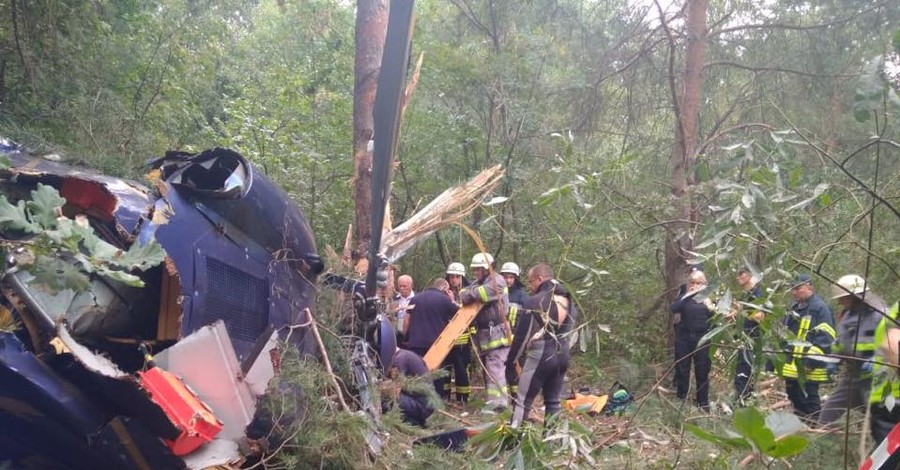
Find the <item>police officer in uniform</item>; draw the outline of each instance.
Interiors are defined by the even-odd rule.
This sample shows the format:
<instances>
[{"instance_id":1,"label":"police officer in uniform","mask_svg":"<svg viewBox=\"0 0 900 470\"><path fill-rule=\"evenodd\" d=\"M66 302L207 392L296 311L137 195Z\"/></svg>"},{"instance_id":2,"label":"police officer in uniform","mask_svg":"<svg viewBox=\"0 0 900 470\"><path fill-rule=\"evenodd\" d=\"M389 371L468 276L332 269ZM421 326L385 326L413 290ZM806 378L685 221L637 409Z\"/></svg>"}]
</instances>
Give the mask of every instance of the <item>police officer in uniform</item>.
<instances>
[{"instance_id":1,"label":"police officer in uniform","mask_svg":"<svg viewBox=\"0 0 900 470\"><path fill-rule=\"evenodd\" d=\"M711 360L709 356L709 344L699 345L699 341L709 330L709 322L714 312L714 304L702 293L707 287L707 280L703 271L695 270L690 273L685 292L670 307L671 313L676 314L675 335L675 380L678 399L685 400L689 389L691 368L693 361L696 384L696 401L698 406L704 410L709 408L708 392L709 388L708 378L711 367Z\"/></svg>"}]
</instances>

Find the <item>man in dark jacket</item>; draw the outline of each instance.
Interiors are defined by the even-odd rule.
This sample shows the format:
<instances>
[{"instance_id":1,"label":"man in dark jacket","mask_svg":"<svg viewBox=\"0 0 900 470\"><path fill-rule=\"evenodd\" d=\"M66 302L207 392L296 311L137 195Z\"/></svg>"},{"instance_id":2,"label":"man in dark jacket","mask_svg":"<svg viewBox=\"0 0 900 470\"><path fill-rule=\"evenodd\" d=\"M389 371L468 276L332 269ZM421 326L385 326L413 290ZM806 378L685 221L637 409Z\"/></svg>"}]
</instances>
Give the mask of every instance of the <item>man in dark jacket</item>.
<instances>
[{"instance_id":1,"label":"man in dark jacket","mask_svg":"<svg viewBox=\"0 0 900 470\"><path fill-rule=\"evenodd\" d=\"M459 306L452 301L449 293L449 285L447 281L439 278L434 281L431 287L413 297L410 301L405 328L407 340L406 344L408 349L423 357L431 347L457 311ZM434 381L436 391L442 398L447 399L450 391L449 374Z\"/></svg>"},{"instance_id":2,"label":"man in dark jacket","mask_svg":"<svg viewBox=\"0 0 900 470\"><path fill-rule=\"evenodd\" d=\"M687 398L690 382L691 365L693 361L696 386L696 395L697 405L704 410L709 408L708 392L709 388L708 378L711 367L711 360L709 356L709 344L699 345L699 340L709 331L709 321L714 312L714 306L707 296L701 293L707 288L707 279L702 271L696 270L691 273L684 293L670 307L671 313L676 314L675 335L675 380L678 398L683 400Z\"/></svg>"},{"instance_id":3,"label":"man in dark jacket","mask_svg":"<svg viewBox=\"0 0 900 470\"><path fill-rule=\"evenodd\" d=\"M792 343L787 345L787 354L784 362L777 373L785 379L785 386L788 397L792 403L796 414L805 420L814 424L820 411L819 383L827 381L828 377L824 363L814 358L829 353L835 337L833 314L827 304L816 294L809 275L801 274L793 282L790 291L794 300L785 315L784 324L795 337ZM801 385L800 376L805 380Z\"/></svg>"},{"instance_id":4,"label":"man in dark jacket","mask_svg":"<svg viewBox=\"0 0 900 470\"><path fill-rule=\"evenodd\" d=\"M569 364L569 334L573 329L578 315L572 297L560 283L554 279L553 272L549 265L542 263L532 268L528 274L529 285L535 294L525 300L524 311L519 314L516 330L506 365L508 369L515 371L518 366L519 358L524 356L524 363L519 379L519 388L515 398L511 426L518 427L528 416L538 392L543 394L546 416L550 419L560 412L561 396L564 378Z\"/></svg>"},{"instance_id":5,"label":"man in dark jacket","mask_svg":"<svg viewBox=\"0 0 900 470\"><path fill-rule=\"evenodd\" d=\"M752 379L754 375L753 370L754 359L752 346L746 345L737 351L737 362L735 370L734 387L738 403L743 404L753 391ZM738 272L736 278L743 292L740 297L741 303L750 304L762 297L762 291L759 286L759 278L753 275L749 269L741 268ZM738 321L744 334L751 340L755 342L760 336L759 322L764 318L764 313L758 310L739 307L735 313L744 311L748 313L737 316Z\"/></svg>"},{"instance_id":6,"label":"man in dark jacket","mask_svg":"<svg viewBox=\"0 0 900 470\"><path fill-rule=\"evenodd\" d=\"M379 385L383 394L382 411L386 412L391 408L392 400L396 402L400 409L402 418L405 422L422 427L425 426L427 418L434 412L434 408L428 403L428 398L425 394L410 391L403 389L396 379L400 376L413 377L428 375L428 370L423 359L413 352L403 349L397 348L396 352L393 357L391 368L386 375L389 380L382 381Z\"/></svg>"}]
</instances>

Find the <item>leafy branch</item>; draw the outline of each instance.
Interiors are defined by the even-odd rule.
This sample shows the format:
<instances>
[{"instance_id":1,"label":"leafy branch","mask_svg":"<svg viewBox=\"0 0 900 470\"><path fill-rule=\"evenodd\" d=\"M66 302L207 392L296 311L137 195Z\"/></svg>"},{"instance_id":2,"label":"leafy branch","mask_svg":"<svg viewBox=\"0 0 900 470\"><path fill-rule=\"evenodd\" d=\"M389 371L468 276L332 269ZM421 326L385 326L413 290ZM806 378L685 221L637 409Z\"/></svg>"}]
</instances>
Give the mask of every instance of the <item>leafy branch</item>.
<instances>
[{"instance_id":1,"label":"leafy branch","mask_svg":"<svg viewBox=\"0 0 900 470\"><path fill-rule=\"evenodd\" d=\"M134 242L126 252L97 237L86 216L78 215L74 220L62 215L62 207L66 202L53 187L40 184L31 193L31 201L20 200L15 206L0 194L0 230L12 232L21 236L30 235L35 237L19 240L5 240L1 242L8 251L20 253L16 258L19 266L29 271L35 278L35 282L46 285L53 291L72 289L76 291L86 290L90 283L90 275L95 274L136 287L144 287L144 282L131 272L146 270L162 263L166 253L154 239L145 244Z\"/></svg>"}]
</instances>

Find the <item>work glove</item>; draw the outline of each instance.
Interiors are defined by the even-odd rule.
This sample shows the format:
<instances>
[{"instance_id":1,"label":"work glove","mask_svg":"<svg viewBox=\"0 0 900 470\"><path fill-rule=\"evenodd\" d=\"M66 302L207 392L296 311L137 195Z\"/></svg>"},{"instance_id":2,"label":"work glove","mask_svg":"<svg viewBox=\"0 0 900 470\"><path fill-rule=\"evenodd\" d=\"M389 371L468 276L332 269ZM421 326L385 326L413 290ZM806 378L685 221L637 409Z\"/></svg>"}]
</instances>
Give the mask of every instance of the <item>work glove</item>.
<instances>
[{"instance_id":1,"label":"work glove","mask_svg":"<svg viewBox=\"0 0 900 470\"><path fill-rule=\"evenodd\" d=\"M860 367L860 371L865 374L866 373L872 373L874 364L875 363L867 361L862 363Z\"/></svg>"}]
</instances>

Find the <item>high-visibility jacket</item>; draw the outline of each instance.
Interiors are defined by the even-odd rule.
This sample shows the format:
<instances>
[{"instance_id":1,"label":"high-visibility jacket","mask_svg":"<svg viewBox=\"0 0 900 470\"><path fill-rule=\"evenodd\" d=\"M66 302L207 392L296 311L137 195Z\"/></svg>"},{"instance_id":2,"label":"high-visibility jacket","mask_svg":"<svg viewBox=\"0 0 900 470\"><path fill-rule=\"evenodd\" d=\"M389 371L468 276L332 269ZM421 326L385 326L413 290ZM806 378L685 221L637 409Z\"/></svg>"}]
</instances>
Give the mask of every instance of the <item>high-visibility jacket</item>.
<instances>
[{"instance_id":1,"label":"high-visibility jacket","mask_svg":"<svg viewBox=\"0 0 900 470\"><path fill-rule=\"evenodd\" d=\"M883 314L866 303L859 303L856 307L844 311L837 326L837 341L832 348L832 352L855 357L866 360L871 360L874 356L877 345L874 337L876 329L883 318ZM864 363L860 361L854 361L847 365L857 371ZM864 378L871 376L871 372L861 372L860 376Z\"/></svg>"},{"instance_id":2,"label":"high-visibility jacket","mask_svg":"<svg viewBox=\"0 0 900 470\"><path fill-rule=\"evenodd\" d=\"M483 279L476 280L460 293L460 299L463 306L476 302L481 302L482 304L473 323L476 329L474 340L482 353L495 349L509 346L511 333L506 316L509 303L507 285L501 274L491 273Z\"/></svg>"},{"instance_id":3,"label":"high-visibility jacket","mask_svg":"<svg viewBox=\"0 0 900 470\"><path fill-rule=\"evenodd\" d=\"M828 353L836 337L833 316L827 305L817 294L814 294L803 302L794 302L785 316L784 323L796 336L794 341L788 345L787 356L780 370L776 371L779 376L788 379L797 379L802 377L806 380L817 382L824 382L829 380L828 373L824 363L809 357ZM799 367L803 367L802 374Z\"/></svg>"},{"instance_id":4,"label":"high-visibility jacket","mask_svg":"<svg viewBox=\"0 0 900 470\"><path fill-rule=\"evenodd\" d=\"M879 372L883 367L887 367L882 364L887 362L887 359L881 350L876 350L875 359L873 366L873 377L869 400L870 404L877 405L884 404L886 399L890 396L896 404L895 406L900 406L900 374L894 373L885 374ZM876 345L881 345L884 341L887 334L887 330L892 327L897 327L898 311L900 307L900 303L895 303L889 310L886 316L883 316L877 325L874 337L874 341Z\"/></svg>"}]
</instances>

